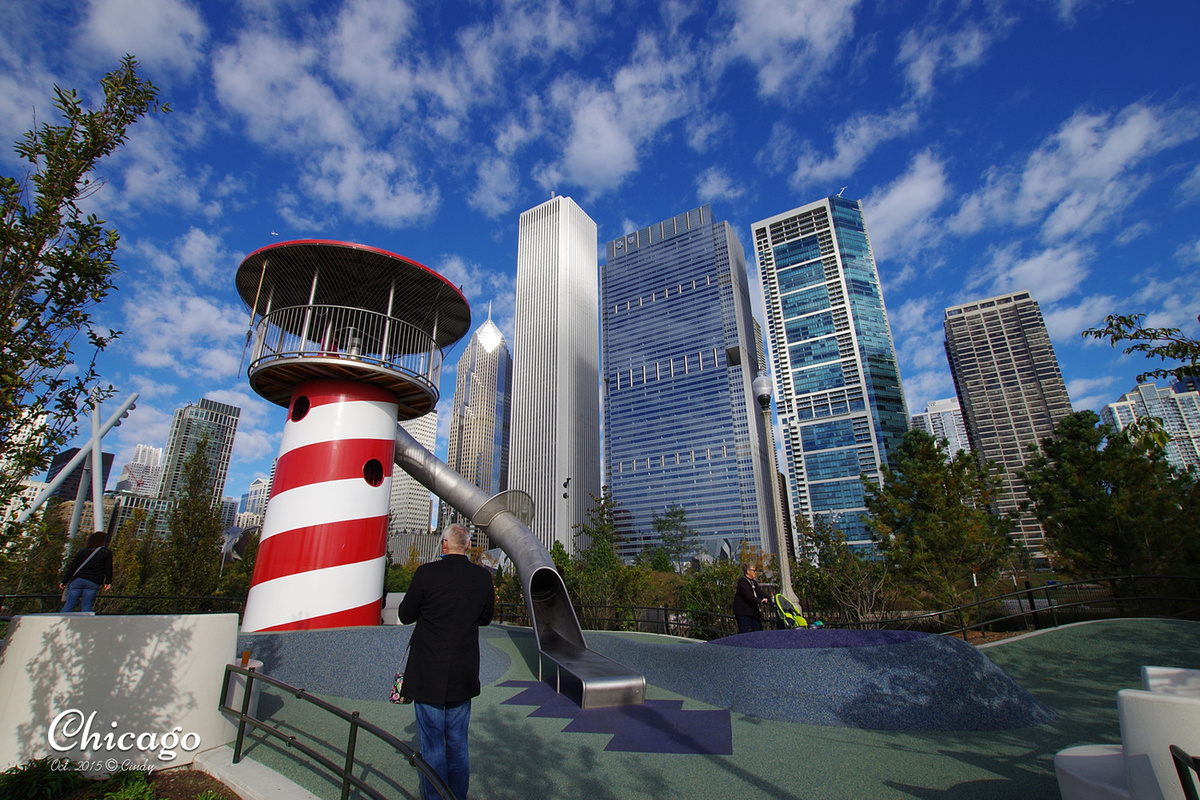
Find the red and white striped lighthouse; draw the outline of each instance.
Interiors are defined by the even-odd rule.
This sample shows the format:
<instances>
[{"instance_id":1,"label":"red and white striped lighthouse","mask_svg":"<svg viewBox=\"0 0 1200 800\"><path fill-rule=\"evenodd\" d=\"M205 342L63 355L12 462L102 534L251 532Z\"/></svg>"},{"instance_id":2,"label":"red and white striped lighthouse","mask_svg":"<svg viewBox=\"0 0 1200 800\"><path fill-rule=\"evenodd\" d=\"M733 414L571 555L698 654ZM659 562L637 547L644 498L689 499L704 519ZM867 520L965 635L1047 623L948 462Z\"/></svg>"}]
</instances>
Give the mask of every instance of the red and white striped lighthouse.
<instances>
[{"instance_id":1,"label":"red and white striped lighthouse","mask_svg":"<svg viewBox=\"0 0 1200 800\"><path fill-rule=\"evenodd\" d=\"M242 626L244 631L275 631L379 624L380 619L396 421L418 417L436 406L442 349L460 338L470 326L469 308L460 292L440 276L413 261L380 250L338 242L284 242L254 252L243 261L237 276L238 291L254 312L255 341L249 372L250 384L261 396L289 408Z\"/></svg>"}]
</instances>

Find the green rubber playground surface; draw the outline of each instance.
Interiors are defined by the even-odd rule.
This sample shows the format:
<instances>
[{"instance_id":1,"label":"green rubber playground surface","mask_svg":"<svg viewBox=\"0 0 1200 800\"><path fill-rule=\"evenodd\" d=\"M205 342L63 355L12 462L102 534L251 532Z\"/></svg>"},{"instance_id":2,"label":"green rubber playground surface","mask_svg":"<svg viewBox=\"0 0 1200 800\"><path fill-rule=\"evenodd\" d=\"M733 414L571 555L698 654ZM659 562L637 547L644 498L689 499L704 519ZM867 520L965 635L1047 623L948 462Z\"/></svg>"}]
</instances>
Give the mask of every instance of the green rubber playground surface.
<instances>
[{"instance_id":1,"label":"green rubber playground surface","mask_svg":"<svg viewBox=\"0 0 1200 800\"><path fill-rule=\"evenodd\" d=\"M1056 751L1073 745L1120 742L1115 697L1117 690L1138 687L1143 664L1200 668L1200 622L1124 619L1079 624L1012 639L980 649L990 661L1057 715L1052 721L1029 727L970 731L869 730L778 721L734 712L727 715L732 752L702 753L613 751L613 734L565 730L572 721L561 716L537 716L538 707L505 703L523 690L504 683L536 681L537 659L529 629L490 626L481 633L493 663L508 664L500 678L488 681L473 705L471 729L472 776L470 797L480 800L566 798L601 800L628 798L824 798L828 799L913 798L948 800L1059 800L1052 760ZM265 688L260 708L263 717L341 762L349 726L303 702ZM405 759L369 736L359 736L356 773L389 798L419 797L417 774ZM341 797L341 784L280 743L252 734L247 739L246 755L289 778L323 799ZM416 730L412 707L388 704L385 686L379 686L379 701L361 699L363 692L319 692L321 697L382 727L415 748ZM647 670L647 700L680 701L685 712L718 709L655 685L656 675ZM328 652L311 655L326 666L356 657L355 651L337 647L336 636L320 640ZM711 681L736 680L749 692L756 691L752 670L736 676L712 674ZM641 634L586 633L590 646L603 652L603 637L643 638ZM677 643L681 655L699 644Z\"/></svg>"}]
</instances>

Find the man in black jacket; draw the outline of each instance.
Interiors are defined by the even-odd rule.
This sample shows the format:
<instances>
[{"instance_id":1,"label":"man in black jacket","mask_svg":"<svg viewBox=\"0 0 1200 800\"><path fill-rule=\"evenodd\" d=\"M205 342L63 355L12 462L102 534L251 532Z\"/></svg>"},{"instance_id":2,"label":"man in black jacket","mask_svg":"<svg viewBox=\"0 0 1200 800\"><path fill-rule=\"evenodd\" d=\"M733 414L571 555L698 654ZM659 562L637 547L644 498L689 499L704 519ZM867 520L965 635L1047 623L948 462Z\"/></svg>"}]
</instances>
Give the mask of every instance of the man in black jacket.
<instances>
[{"instance_id":1,"label":"man in black jacket","mask_svg":"<svg viewBox=\"0 0 1200 800\"><path fill-rule=\"evenodd\" d=\"M399 620L406 625L416 622L402 688L403 696L414 701L422 757L458 798L466 798L469 781L468 729L471 699L480 693L479 669L480 659L478 628L489 624L494 612L494 590L491 572L467 559L472 536L463 525L452 524L443 529L441 560L419 566L399 609ZM422 777L422 794L428 800L438 797L431 783Z\"/></svg>"}]
</instances>

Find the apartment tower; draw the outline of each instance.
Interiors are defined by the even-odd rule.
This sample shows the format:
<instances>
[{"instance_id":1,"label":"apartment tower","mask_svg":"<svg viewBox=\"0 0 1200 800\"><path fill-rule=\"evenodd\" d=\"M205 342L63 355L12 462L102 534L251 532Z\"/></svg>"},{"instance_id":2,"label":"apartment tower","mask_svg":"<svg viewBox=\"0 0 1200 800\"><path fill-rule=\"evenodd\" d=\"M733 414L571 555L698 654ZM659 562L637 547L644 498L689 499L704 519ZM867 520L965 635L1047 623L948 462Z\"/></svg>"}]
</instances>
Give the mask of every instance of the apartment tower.
<instances>
[{"instance_id":1,"label":"apartment tower","mask_svg":"<svg viewBox=\"0 0 1200 800\"><path fill-rule=\"evenodd\" d=\"M574 538L600 490L599 352L597 311L597 227L570 197L557 196L519 215L513 355L512 411L509 488L527 492L534 502L534 516L530 527L547 548L559 540L570 554L583 544Z\"/></svg>"},{"instance_id":2,"label":"apartment tower","mask_svg":"<svg viewBox=\"0 0 1200 800\"><path fill-rule=\"evenodd\" d=\"M947 439L947 455L952 458L959 450L970 452L971 448L959 400L955 397L928 401L923 412L912 415L910 422L912 429L924 431L936 439Z\"/></svg>"},{"instance_id":3,"label":"apartment tower","mask_svg":"<svg viewBox=\"0 0 1200 800\"><path fill-rule=\"evenodd\" d=\"M742 540L770 552L777 549L768 436L751 385L760 367L760 346L752 313L744 249L728 222L713 222L710 205L705 205L606 243L607 259L601 270L601 332L603 375L605 479L618 506L617 526L622 535L622 556L656 544L652 518L676 504L686 511L688 524L709 556L737 555Z\"/></svg>"},{"instance_id":4,"label":"apartment tower","mask_svg":"<svg viewBox=\"0 0 1200 800\"><path fill-rule=\"evenodd\" d=\"M1030 458L1029 447L1054 434L1055 425L1073 411L1040 309L1027 290L947 308L944 315L945 347L971 445L976 458L982 463L993 461L1004 467L1001 495L995 507L998 512L1017 516L1012 535L1035 555L1040 551L1044 537L1042 526L1030 512L1020 512L1020 506L1028 500L1027 486L1018 474Z\"/></svg>"},{"instance_id":5,"label":"apartment tower","mask_svg":"<svg viewBox=\"0 0 1200 800\"><path fill-rule=\"evenodd\" d=\"M214 505L222 498L241 408L208 399L201 399L198 403L176 410L170 431L163 465L159 496L165 499L174 498L182 488L186 461L197 449L202 440L207 437L207 455L211 495Z\"/></svg>"},{"instance_id":6,"label":"apartment tower","mask_svg":"<svg viewBox=\"0 0 1200 800\"><path fill-rule=\"evenodd\" d=\"M763 286L768 319L768 337L792 512L812 519L823 517L843 532L854 548L870 548L862 474L875 482L908 428L908 415L878 275L860 203L836 195L765 219L752 225L755 251Z\"/></svg>"}]
</instances>

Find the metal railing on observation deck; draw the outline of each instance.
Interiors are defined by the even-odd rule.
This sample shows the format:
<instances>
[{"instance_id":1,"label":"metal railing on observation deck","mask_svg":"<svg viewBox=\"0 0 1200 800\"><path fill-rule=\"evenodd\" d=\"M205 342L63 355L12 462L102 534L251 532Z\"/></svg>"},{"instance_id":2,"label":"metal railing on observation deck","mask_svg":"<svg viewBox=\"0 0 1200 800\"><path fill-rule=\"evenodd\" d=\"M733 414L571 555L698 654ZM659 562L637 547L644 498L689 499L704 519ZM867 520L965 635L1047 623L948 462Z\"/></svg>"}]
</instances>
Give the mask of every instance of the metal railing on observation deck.
<instances>
[{"instance_id":1,"label":"metal railing on observation deck","mask_svg":"<svg viewBox=\"0 0 1200 800\"><path fill-rule=\"evenodd\" d=\"M334 358L398 372L436 389L443 356L432 335L394 316L353 307L329 305L305 305L274 309L257 320L249 370L250 374L283 361L304 358Z\"/></svg>"}]
</instances>

